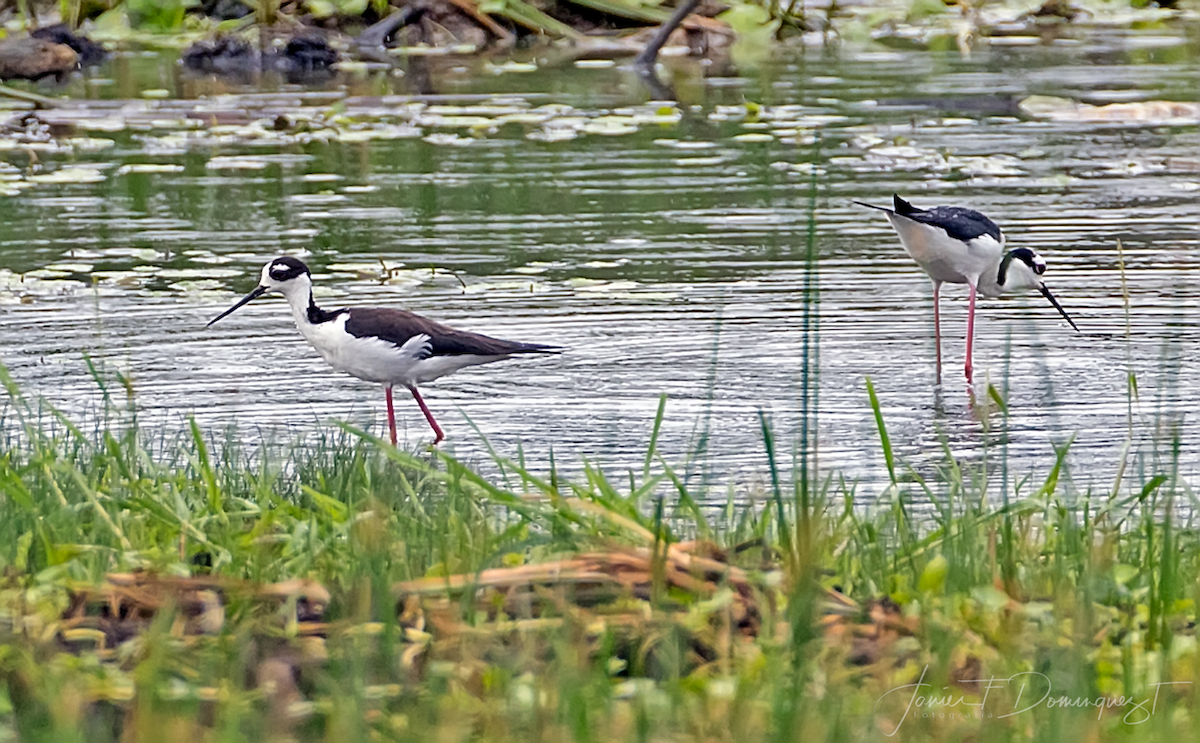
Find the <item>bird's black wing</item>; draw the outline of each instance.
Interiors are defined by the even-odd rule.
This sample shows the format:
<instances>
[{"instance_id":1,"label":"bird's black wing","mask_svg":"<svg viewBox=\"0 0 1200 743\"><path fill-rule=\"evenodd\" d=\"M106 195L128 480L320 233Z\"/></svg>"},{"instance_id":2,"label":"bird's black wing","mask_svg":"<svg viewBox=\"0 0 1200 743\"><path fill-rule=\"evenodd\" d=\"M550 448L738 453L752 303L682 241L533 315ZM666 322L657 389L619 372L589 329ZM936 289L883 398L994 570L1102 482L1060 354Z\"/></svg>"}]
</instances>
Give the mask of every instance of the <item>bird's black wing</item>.
<instances>
[{"instance_id":1,"label":"bird's black wing","mask_svg":"<svg viewBox=\"0 0 1200 743\"><path fill-rule=\"evenodd\" d=\"M422 334L428 336L432 355L482 355L486 356L525 353L556 353L562 350L553 346L503 340L480 334L455 329L409 312L384 308L352 308L345 326L346 332L357 337L377 337L401 347L413 337Z\"/></svg>"},{"instance_id":2,"label":"bird's black wing","mask_svg":"<svg viewBox=\"0 0 1200 743\"><path fill-rule=\"evenodd\" d=\"M919 210L903 215L916 221L943 229L951 237L965 242L985 235L992 237L998 242L1002 242L1002 233L999 227L989 218L977 211L960 207L940 206L925 210Z\"/></svg>"},{"instance_id":3,"label":"bird's black wing","mask_svg":"<svg viewBox=\"0 0 1200 743\"><path fill-rule=\"evenodd\" d=\"M1002 232L994 222L980 212L962 207L940 206L927 209L918 208L894 194L894 210L858 201L852 203L898 215L922 223L941 228L951 237L965 242L987 234L998 242L1002 242Z\"/></svg>"}]
</instances>

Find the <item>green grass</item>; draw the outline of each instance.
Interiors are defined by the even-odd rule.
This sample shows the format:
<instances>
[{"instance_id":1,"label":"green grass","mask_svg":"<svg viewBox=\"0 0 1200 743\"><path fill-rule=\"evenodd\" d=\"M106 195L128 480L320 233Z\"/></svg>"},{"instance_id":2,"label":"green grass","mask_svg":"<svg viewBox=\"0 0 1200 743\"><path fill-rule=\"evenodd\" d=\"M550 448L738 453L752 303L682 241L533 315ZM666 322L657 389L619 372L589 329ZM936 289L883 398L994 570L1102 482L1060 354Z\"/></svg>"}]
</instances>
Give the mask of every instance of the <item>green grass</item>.
<instances>
[{"instance_id":1,"label":"green grass","mask_svg":"<svg viewBox=\"0 0 1200 743\"><path fill-rule=\"evenodd\" d=\"M26 740L296 739L367 740L880 740L903 719L897 740L1174 740L1200 732L1195 686L1162 686L1153 715L1140 710L1161 681L1194 681L1198 665L1193 624L1200 560L1173 448L1125 470L1109 493L1076 493L1063 473L1067 445L1041 480L1012 481L995 460L987 469L946 456L934 479L921 479L891 450L875 395L863 400L874 407L892 482L877 506L864 506L841 478L780 468L774 430L762 420L772 479L766 491L743 490L747 503L686 483L655 445L666 402L648 436L644 466L619 478L590 465L578 477L540 476L497 455L488 477L441 452L404 453L347 426L286 446L243 449L234 433L215 438L192 423L174 438L150 438L138 424L134 396L98 375L103 409L84 423L22 396L8 377L0 447L0 672L5 690L0 729ZM287 611L228 592L224 621L212 635L179 632L187 608L169 603L139 625L139 635L101 653L63 639L69 590L135 568L165 575L213 575L259 582L312 578L331 593L323 637L298 634ZM652 554L652 591L588 605L566 590L546 589L535 618L481 610L470 590L426 598L424 625L415 628L397 601L397 582L554 560L586 552L640 549ZM729 631L729 591L692 595L665 580L668 545L699 537L748 573L762 621L755 634ZM1007 677L990 691L981 719L902 717L913 684L923 678L922 694L965 700L938 713L979 710L982 688L962 679ZM1039 698L1049 682L1053 699L1138 700L1109 709L1037 706L1002 719ZM834 585L853 601L836 601Z\"/></svg>"}]
</instances>

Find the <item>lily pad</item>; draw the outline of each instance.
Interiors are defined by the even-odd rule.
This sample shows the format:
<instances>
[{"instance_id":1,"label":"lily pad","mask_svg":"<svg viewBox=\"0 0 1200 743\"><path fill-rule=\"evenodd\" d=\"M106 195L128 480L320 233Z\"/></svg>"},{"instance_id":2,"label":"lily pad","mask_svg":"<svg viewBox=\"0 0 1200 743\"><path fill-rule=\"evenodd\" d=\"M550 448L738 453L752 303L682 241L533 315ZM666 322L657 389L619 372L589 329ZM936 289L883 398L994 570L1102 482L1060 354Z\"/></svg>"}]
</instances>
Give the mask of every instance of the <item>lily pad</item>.
<instances>
[{"instance_id":1,"label":"lily pad","mask_svg":"<svg viewBox=\"0 0 1200 743\"><path fill-rule=\"evenodd\" d=\"M701 157L681 158L674 160L674 164L685 167L699 167L716 165L726 161L726 158L722 156L712 156L710 157Z\"/></svg>"},{"instance_id":2,"label":"lily pad","mask_svg":"<svg viewBox=\"0 0 1200 743\"><path fill-rule=\"evenodd\" d=\"M569 128L555 128L544 128L530 133L526 135L527 139L546 142L557 142L573 140L580 135L576 130Z\"/></svg>"},{"instance_id":3,"label":"lily pad","mask_svg":"<svg viewBox=\"0 0 1200 743\"><path fill-rule=\"evenodd\" d=\"M638 128L633 122L632 117L618 116L604 116L587 122L582 128L583 133L607 136L619 136L637 132Z\"/></svg>"},{"instance_id":4,"label":"lily pad","mask_svg":"<svg viewBox=\"0 0 1200 743\"><path fill-rule=\"evenodd\" d=\"M206 163L205 168L212 170L261 170L266 168L268 164L265 160L228 156L218 156L212 158Z\"/></svg>"},{"instance_id":5,"label":"lily pad","mask_svg":"<svg viewBox=\"0 0 1200 743\"><path fill-rule=\"evenodd\" d=\"M468 138L464 138L455 133L443 133L439 132L427 135L422 139L427 143L440 146L470 146L475 140Z\"/></svg>"},{"instance_id":6,"label":"lily pad","mask_svg":"<svg viewBox=\"0 0 1200 743\"><path fill-rule=\"evenodd\" d=\"M63 144L79 152L97 152L115 147L116 143L113 139L91 137L75 137L63 140Z\"/></svg>"},{"instance_id":7,"label":"lily pad","mask_svg":"<svg viewBox=\"0 0 1200 743\"><path fill-rule=\"evenodd\" d=\"M687 150L696 150L716 148L719 145L715 142L700 140L655 139L652 144L678 149Z\"/></svg>"},{"instance_id":8,"label":"lily pad","mask_svg":"<svg viewBox=\"0 0 1200 743\"><path fill-rule=\"evenodd\" d=\"M215 279L198 279L195 280L176 282L169 285L170 289L177 291L189 293L219 293L224 296L226 288L223 282Z\"/></svg>"},{"instance_id":9,"label":"lily pad","mask_svg":"<svg viewBox=\"0 0 1200 743\"><path fill-rule=\"evenodd\" d=\"M235 278L243 275L244 271L237 269L213 268L163 268L156 273L158 277L166 279L210 279Z\"/></svg>"},{"instance_id":10,"label":"lily pad","mask_svg":"<svg viewBox=\"0 0 1200 743\"><path fill-rule=\"evenodd\" d=\"M491 70L494 74L515 73L526 73L538 71L538 66L533 63L529 63L513 61L509 61L499 65L492 65Z\"/></svg>"},{"instance_id":11,"label":"lily pad","mask_svg":"<svg viewBox=\"0 0 1200 743\"><path fill-rule=\"evenodd\" d=\"M186 167L176 164L150 163L131 163L120 166L116 171L116 175L122 175L130 173L166 173L183 172Z\"/></svg>"},{"instance_id":12,"label":"lily pad","mask_svg":"<svg viewBox=\"0 0 1200 743\"><path fill-rule=\"evenodd\" d=\"M606 281L589 279L581 277L577 277L570 280L571 285L578 291L605 293L618 292L625 292L637 288L641 285L637 281L626 280Z\"/></svg>"},{"instance_id":13,"label":"lily pad","mask_svg":"<svg viewBox=\"0 0 1200 743\"><path fill-rule=\"evenodd\" d=\"M762 132L749 132L736 135L732 137L733 141L748 143L758 143L771 142L775 140L774 136L768 133Z\"/></svg>"},{"instance_id":14,"label":"lily pad","mask_svg":"<svg viewBox=\"0 0 1200 743\"><path fill-rule=\"evenodd\" d=\"M88 167L68 166L50 173L33 175L28 178L30 182L46 184L57 183L61 184L74 183L94 183L104 181L106 177L100 170Z\"/></svg>"}]
</instances>

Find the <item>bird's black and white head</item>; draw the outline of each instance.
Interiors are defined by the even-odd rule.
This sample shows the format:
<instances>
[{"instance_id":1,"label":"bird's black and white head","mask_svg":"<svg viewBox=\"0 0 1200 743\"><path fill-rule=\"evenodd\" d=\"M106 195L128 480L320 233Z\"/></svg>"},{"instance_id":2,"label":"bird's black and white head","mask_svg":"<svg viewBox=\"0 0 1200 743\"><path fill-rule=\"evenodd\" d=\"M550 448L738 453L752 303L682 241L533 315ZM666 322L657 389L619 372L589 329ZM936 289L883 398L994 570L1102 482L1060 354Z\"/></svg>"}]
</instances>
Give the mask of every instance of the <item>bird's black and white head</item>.
<instances>
[{"instance_id":1,"label":"bird's black and white head","mask_svg":"<svg viewBox=\"0 0 1200 743\"><path fill-rule=\"evenodd\" d=\"M265 264L261 272L259 285L234 305L207 324L210 326L256 298L271 292L281 292L292 303L298 300L303 303L310 301L312 285L310 270L301 260L288 256L284 256L272 260Z\"/></svg>"},{"instance_id":2,"label":"bird's black and white head","mask_svg":"<svg viewBox=\"0 0 1200 743\"><path fill-rule=\"evenodd\" d=\"M1015 290L1038 289L1043 285L1041 277L1046 272L1046 262L1039 254L1029 248L1017 248L1007 252L1001 260L997 278L997 285L1004 290Z\"/></svg>"},{"instance_id":3,"label":"bird's black and white head","mask_svg":"<svg viewBox=\"0 0 1200 743\"><path fill-rule=\"evenodd\" d=\"M1007 252L1000 261L996 280L996 284L1000 292L1018 290L1036 289L1050 302L1070 325L1078 332L1078 328L1042 280L1042 277L1046 270L1046 262L1039 254L1029 248L1017 248Z\"/></svg>"},{"instance_id":4,"label":"bird's black and white head","mask_svg":"<svg viewBox=\"0 0 1200 743\"><path fill-rule=\"evenodd\" d=\"M283 256L270 261L263 267L260 278L260 284L267 292L276 291L289 295L294 292L300 292L307 296L311 289L311 274L306 264L295 258L288 256Z\"/></svg>"}]
</instances>

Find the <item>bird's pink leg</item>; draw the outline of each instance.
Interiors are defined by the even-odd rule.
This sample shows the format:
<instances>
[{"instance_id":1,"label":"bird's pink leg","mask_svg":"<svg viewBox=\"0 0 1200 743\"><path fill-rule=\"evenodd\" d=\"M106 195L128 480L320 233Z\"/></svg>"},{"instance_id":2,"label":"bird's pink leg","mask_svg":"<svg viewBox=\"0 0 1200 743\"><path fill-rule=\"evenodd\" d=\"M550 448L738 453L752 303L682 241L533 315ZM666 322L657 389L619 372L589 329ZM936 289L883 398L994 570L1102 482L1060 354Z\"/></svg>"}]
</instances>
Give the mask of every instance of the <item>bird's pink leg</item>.
<instances>
[{"instance_id":1,"label":"bird's pink leg","mask_svg":"<svg viewBox=\"0 0 1200 743\"><path fill-rule=\"evenodd\" d=\"M972 375L973 367L972 363L973 355L973 331L976 296L976 288L974 283L969 283L969 300L966 348L965 375L969 384L973 381Z\"/></svg>"},{"instance_id":2,"label":"bird's pink leg","mask_svg":"<svg viewBox=\"0 0 1200 743\"><path fill-rule=\"evenodd\" d=\"M933 281L933 298L934 310L935 332L936 366L936 380L940 385L941 379L941 372L942 358L940 342L940 313L939 309L940 281Z\"/></svg>"},{"instance_id":3,"label":"bird's pink leg","mask_svg":"<svg viewBox=\"0 0 1200 743\"><path fill-rule=\"evenodd\" d=\"M387 407L388 420L392 445L395 446L397 443L397 433L394 412L392 386L385 386Z\"/></svg>"},{"instance_id":4,"label":"bird's pink leg","mask_svg":"<svg viewBox=\"0 0 1200 743\"><path fill-rule=\"evenodd\" d=\"M445 438L444 433L436 421L433 416L416 387L413 386L408 388L417 402L435 434L435 439L433 444L436 445Z\"/></svg>"}]
</instances>

